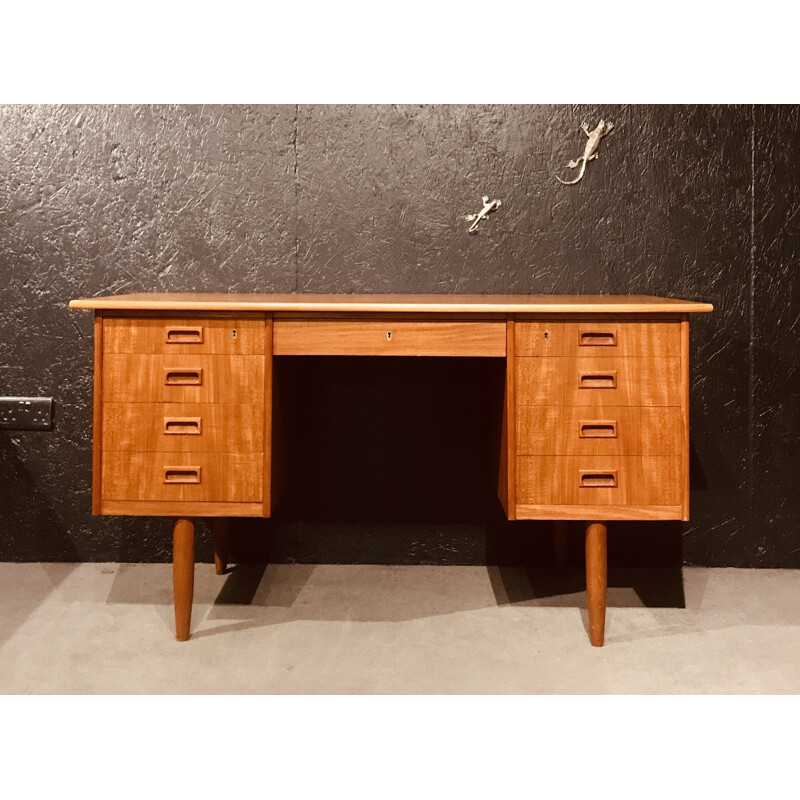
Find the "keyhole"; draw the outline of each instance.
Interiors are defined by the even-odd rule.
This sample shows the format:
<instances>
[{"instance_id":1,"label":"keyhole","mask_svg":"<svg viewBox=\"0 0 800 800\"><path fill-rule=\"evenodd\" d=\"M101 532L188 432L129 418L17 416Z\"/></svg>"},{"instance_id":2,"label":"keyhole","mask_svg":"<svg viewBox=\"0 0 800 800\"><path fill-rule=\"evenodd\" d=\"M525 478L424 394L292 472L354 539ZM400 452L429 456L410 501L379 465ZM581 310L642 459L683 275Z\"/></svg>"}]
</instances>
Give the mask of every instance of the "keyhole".
<instances>
[{"instance_id":1,"label":"keyhole","mask_svg":"<svg viewBox=\"0 0 800 800\"><path fill-rule=\"evenodd\" d=\"M238 330L234 329L232 331L232 338L237 338L237 331Z\"/></svg>"},{"instance_id":2,"label":"keyhole","mask_svg":"<svg viewBox=\"0 0 800 800\"><path fill-rule=\"evenodd\" d=\"M387 335L387 341L390 341L392 337L392 333L391 331L387 331L386 337Z\"/></svg>"},{"instance_id":3,"label":"keyhole","mask_svg":"<svg viewBox=\"0 0 800 800\"><path fill-rule=\"evenodd\" d=\"M544 337L546 340L549 339L549 332L545 331L544 336Z\"/></svg>"}]
</instances>

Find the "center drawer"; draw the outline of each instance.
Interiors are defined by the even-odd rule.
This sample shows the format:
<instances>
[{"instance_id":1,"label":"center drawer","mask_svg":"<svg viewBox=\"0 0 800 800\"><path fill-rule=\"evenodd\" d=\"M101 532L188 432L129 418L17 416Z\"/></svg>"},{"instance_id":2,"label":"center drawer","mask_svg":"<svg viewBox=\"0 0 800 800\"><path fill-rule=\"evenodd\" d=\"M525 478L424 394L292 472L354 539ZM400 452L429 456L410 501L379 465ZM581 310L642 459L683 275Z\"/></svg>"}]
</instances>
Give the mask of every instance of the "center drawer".
<instances>
[{"instance_id":1,"label":"center drawer","mask_svg":"<svg viewBox=\"0 0 800 800\"><path fill-rule=\"evenodd\" d=\"M378 320L329 320L275 319L274 324L274 355L289 355L442 356L475 356L506 357L506 321L472 321L416 320L412 321Z\"/></svg>"}]
</instances>

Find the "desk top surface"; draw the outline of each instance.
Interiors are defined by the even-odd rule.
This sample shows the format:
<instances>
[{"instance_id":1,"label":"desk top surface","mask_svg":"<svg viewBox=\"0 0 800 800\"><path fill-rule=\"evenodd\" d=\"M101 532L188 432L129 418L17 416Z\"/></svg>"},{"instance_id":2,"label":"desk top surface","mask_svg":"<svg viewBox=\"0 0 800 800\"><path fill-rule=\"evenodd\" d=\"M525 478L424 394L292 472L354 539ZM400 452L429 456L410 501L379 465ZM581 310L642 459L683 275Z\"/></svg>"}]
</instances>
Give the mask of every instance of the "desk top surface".
<instances>
[{"instance_id":1,"label":"desk top surface","mask_svg":"<svg viewBox=\"0 0 800 800\"><path fill-rule=\"evenodd\" d=\"M153 311L232 311L406 313L545 313L592 314L596 313L633 314L680 314L713 311L713 305L706 303L643 295L559 295L359 294L247 294L207 293L140 293L77 299L70 302L72 308L104 310Z\"/></svg>"}]
</instances>

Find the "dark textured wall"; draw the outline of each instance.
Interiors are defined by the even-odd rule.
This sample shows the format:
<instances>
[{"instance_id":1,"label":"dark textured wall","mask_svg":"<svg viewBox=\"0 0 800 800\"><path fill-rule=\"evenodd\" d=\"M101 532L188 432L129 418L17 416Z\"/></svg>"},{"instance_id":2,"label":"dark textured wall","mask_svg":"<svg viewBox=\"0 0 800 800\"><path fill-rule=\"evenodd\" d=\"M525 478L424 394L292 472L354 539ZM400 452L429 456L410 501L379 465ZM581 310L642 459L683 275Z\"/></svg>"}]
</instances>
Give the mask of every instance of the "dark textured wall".
<instances>
[{"instance_id":1,"label":"dark textured wall","mask_svg":"<svg viewBox=\"0 0 800 800\"><path fill-rule=\"evenodd\" d=\"M692 325L692 522L685 524L615 524L610 541L612 562L659 561L705 565L800 566L797 343L800 313L796 269L800 197L790 155L800 129L797 107L637 106L480 106L84 107L40 106L0 108L0 391L7 395L54 395L57 406L54 432L0 433L0 558L7 560L168 560L169 524L164 519L91 518L91 313L67 310L69 298L102 293L161 290L347 292L652 293L713 302L717 310ZM517 563L542 557L544 525L505 522L487 479L490 436L474 437L497 403L497 366L484 360L407 360L389 365L370 359L285 359L293 420L296 480L273 521L243 521L237 539L240 557L296 561L423 563ZM583 149L582 119L594 125L601 115L617 125L579 185L563 187L552 176ZM482 193L504 201L476 236L467 236L463 214L479 210ZM207 530L203 527L199 555L210 558Z\"/></svg>"}]
</instances>

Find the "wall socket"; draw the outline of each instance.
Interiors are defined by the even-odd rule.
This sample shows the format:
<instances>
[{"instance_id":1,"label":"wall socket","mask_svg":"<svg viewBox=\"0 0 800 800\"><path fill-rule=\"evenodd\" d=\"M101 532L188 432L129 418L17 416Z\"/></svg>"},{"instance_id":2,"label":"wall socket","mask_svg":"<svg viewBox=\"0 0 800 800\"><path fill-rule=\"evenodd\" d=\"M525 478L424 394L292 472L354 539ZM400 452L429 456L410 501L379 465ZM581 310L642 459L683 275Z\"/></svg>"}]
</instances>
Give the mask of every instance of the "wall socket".
<instances>
[{"instance_id":1,"label":"wall socket","mask_svg":"<svg viewBox=\"0 0 800 800\"><path fill-rule=\"evenodd\" d=\"M53 398L43 397L0 397L0 430L52 430Z\"/></svg>"}]
</instances>

